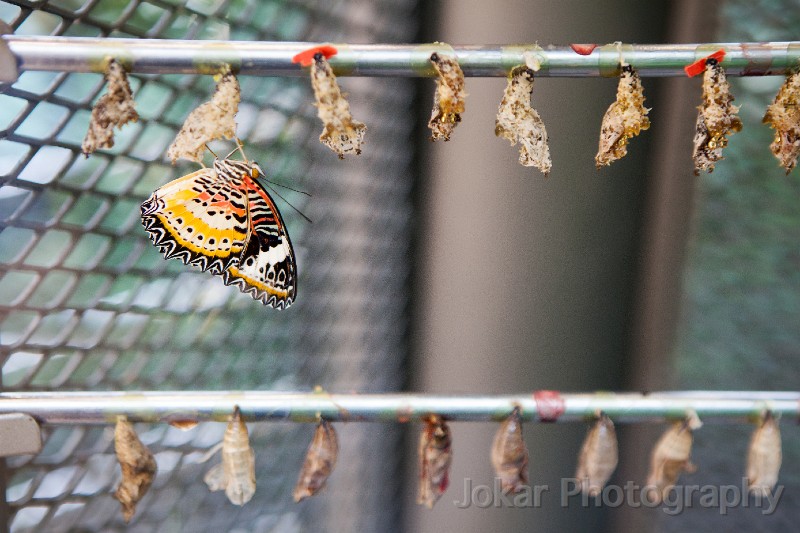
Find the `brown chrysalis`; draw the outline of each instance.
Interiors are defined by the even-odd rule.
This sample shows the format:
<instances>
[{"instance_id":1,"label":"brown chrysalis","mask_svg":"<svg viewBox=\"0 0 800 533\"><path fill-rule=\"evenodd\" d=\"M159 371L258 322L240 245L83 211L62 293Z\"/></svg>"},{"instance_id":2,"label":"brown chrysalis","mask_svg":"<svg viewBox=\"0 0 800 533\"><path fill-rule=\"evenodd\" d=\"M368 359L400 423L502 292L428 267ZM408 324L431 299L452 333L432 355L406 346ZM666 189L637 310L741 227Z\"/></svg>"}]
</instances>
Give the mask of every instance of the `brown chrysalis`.
<instances>
[{"instance_id":1,"label":"brown chrysalis","mask_svg":"<svg viewBox=\"0 0 800 533\"><path fill-rule=\"evenodd\" d=\"M748 488L751 493L759 493L765 495L769 495L777 482L782 459L781 438L778 422L770 411L767 411L751 438L747 460L747 468Z\"/></svg>"},{"instance_id":2,"label":"brown chrysalis","mask_svg":"<svg viewBox=\"0 0 800 533\"><path fill-rule=\"evenodd\" d=\"M694 141L693 157L695 169L695 175L699 175L700 171L712 172L717 161L723 159L722 150L727 144L727 136L741 130L743 124L737 115L739 107L732 105L734 98L730 92L730 87L723 69L717 59L709 58L706 62L702 85L703 93L703 104L698 107L699 111L696 123L696 130Z\"/></svg>"},{"instance_id":3,"label":"brown chrysalis","mask_svg":"<svg viewBox=\"0 0 800 533\"><path fill-rule=\"evenodd\" d=\"M446 490L449 484L449 471L452 458L452 451L451 447L452 441L450 430L446 422L439 415L428 415L424 421L424 427L420 438L418 450L419 460L419 488L417 502L431 508Z\"/></svg>"},{"instance_id":4,"label":"brown chrysalis","mask_svg":"<svg viewBox=\"0 0 800 533\"><path fill-rule=\"evenodd\" d=\"M448 141L455 127L461 120L461 115L465 110L465 100L466 96L464 75L456 58L433 53L429 58L438 75L436 89L431 116L428 125L432 132L431 140L435 141L440 140Z\"/></svg>"},{"instance_id":5,"label":"brown chrysalis","mask_svg":"<svg viewBox=\"0 0 800 533\"><path fill-rule=\"evenodd\" d=\"M310 445L307 451L306 457L293 493L295 503L316 494L324 487L328 478L334 469L338 453L338 439L333 425L322 418L316 429Z\"/></svg>"},{"instance_id":6,"label":"brown chrysalis","mask_svg":"<svg viewBox=\"0 0 800 533\"><path fill-rule=\"evenodd\" d=\"M528 484L528 466L529 454L523 438L521 423L521 408L517 405L508 417L502 422L495 435L491 452L491 460L496 475L500 480L503 493L518 493Z\"/></svg>"},{"instance_id":7,"label":"brown chrysalis","mask_svg":"<svg viewBox=\"0 0 800 533\"><path fill-rule=\"evenodd\" d=\"M662 436L654 447L651 457L649 474L646 485L648 500L654 503L661 503L676 483L678 478L682 472L694 472L697 468L690 461L693 438L693 430L698 429L702 424L696 414L692 412L682 421L674 423Z\"/></svg>"},{"instance_id":8,"label":"brown chrysalis","mask_svg":"<svg viewBox=\"0 0 800 533\"><path fill-rule=\"evenodd\" d=\"M121 503L124 521L128 523L135 513L137 503L141 500L150 487L157 471L157 466L153 455L150 451L139 439L132 424L123 416L118 416L115 430L115 449L118 461L121 467L122 479L113 496Z\"/></svg>"},{"instance_id":9,"label":"brown chrysalis","mask_svg":"<svg viewBox=\"0 0 800 533\"><path fill-rule=\"evenodd\" d=\"M779 161L781 166L785 169L787 175L796 166L798 155L800 155L800 110L797 106L800 102L800 72L796 71L787 76L772 104L768 106L763 122L770 125L775 131L774 139L770 146L771 151Z\"/></svg>"},{"instance_id":10,"label":"brown chrysalis","mask_svg":"<svg viewBox=\"0 0 800 533\"><path fill-rule=\"evenodd\" d=\"M643 88L639 75L632 66L626 64L621 66L622 70L617 90L616 100L608 108L602 120L598 152L595 158L597 168L609 165L627 154L627 145L630 138L639 135L640 131L649 129L650 122L647 116L649 109L643 106L644 99Z\"/></svg>"},{"instance_id":11,"label":"brown chrysalis","mask_svg":"<svg viewBox=\"0 0 800 533\"><path fill-rule=\"evenodd\" d=\"M323 123L323 131L319 138L322 143L338 154L339 159L343 159L345 154L349 153L360 154L363 140L366 130L366 125L352 118L349 104L340 89L335 76L323 52L318 52L313 55L313 62L310 69L311 81L315 97L318 115Z\"/></svg>"},{"instance_id":12,"label":"brown chrysalis","mask_svg":"<svg viewBox=\"0 0 800 533\"><path fill-rule=\"evenodd\" d=\"M575 477L580 484L582 492L591 496L599 494L615 470L618 463L618 444L613 421L602 412L587 433L581 449Z\"/></svg>"},{"instance_id":13,"label":"brown chrysalis","mask_svg":"<svg viewBox=\"0 0 800 533\"><path fill-rule=\"evenodd\" d=\"M495 134L510 141L512 145L519 143L519 162L524 166L533 166L537 168L547 176L552 166L549 150L547 130L538 112L532 107L531 96L534 80L534 71L525 65L515 67L510 73L504 95L499 107L496 120Z\"/></svg>"},{"instance_id":14,"label":"brown chrysalis","mask_svg":"<svg viewBox=\"0 0 800 533\"><path fill-rule=\"evenodd\" d=\"M211 100L200 105L189 114L180 131L168 149L167 154L173 164L180 158L197 162L201 162L207 143L215 139L232 139L236 133L235 117L240 101L240 87L237 79L227 64L217 78L217 85Z\"/></svg>"},{"instance_id":15,"label":"brown chrysalis","mask_svg":"<svg viewBox=\"0 0 800 533\"><path fill-rule=\"evenodd\" d=\"M125 70L116 60L110 59L107 64L105 75L108 86L106 91L95 104L92 111L88 130L82 144L82 151L86 157L98 149L114 147L114 127L120 127L129 122L138 120L132 93Z\"/></svg>"}]
</instances>

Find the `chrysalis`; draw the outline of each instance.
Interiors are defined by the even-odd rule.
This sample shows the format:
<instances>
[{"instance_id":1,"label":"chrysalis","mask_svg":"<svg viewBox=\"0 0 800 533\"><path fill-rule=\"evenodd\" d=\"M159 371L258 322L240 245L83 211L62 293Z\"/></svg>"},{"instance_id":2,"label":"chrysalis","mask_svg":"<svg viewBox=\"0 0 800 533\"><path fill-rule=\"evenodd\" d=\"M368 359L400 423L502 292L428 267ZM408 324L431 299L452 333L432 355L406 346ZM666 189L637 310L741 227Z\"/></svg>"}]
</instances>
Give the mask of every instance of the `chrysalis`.
<instances>
[{"instance_id":1,"label":"chrysalis","mask_svg":"<svg viewBox=\"0 0 800 533\"><path fill-rule=\"evenodd\" d=\"M646 485L648 500L654 503L661 503L677 481L680 474L685 471L691 473L697 469L690 461L693 438L692 431L698 429L702 424L695 413L691 412L685 420L675 423L660 438L652 452L650 470Z\"/></svg>"},{"instance_id":2,"label":"chrysalis","mask_svg":"<svg viewBox=\"0 0 800 533\"><path fill-rule=\"evenodd\" d=\"M614 425L610 418L602 412L589 430L582 445L575 477L580 484L582 492L591 496L598 496L618 465L618 445Z\"/></svg>"},{"instance_id":3,"label":"chrysalis","mask_svg":"<svg viewBox=\"0 0 800 533\"><path fill-rule=\"evenodd\" d=\"M224 490L231 503L241 506L248 502L254 495L256 488L254 453L249 443L249 437L247 428L241 416L239 407L235 406L223 438L222 445L221 462L210 469L203 479L211 491Z\"/></svg>"},{"instance_id":4,"label":"chrysalis","mask_svg":"<svg viewBox=\"0 0 800 533\"><path fill-rule=\"evenodd\" d=\"M434 101L430 120L428 125L432 132L431 140L435 141L440 140L449 141L451 134L456 126L461 120L461 115L465 110L465 100L466 96L464 74L456 59L434 53L430 55L430 60L438 74L436 91L434 95Z\"/></svg>"},{"instance_id":5,"label":"chrysalis","mask_svg":"<svg viewBox=\"0 0 800 533\"><path fill-rule=\"evenodd\" d=\"M647 116L649 109L643 106L644 99L643 88L639 75L632 66L623 63L621 67L622 71L617 90L616 100L607 110L602 120L598 152L595 158L597 168L608 165L626 155L628 140L649 128L650 122Z\"/></svg>"},{"instance_id":6,"label":"chrysalis","mask_svg":"<svg viewBox=\"0 0 800 533\"><path fill-rule=\"evenodd\" d=\"M520 150L519 162L524 166L535 166L547 176L551 169L552 164L549 151L547 131L543 122L537 111L532 107L531 96L534 80L534 71L526 66L517 66L510 73L504 95L499 107L496 120L495 134L510 141L512 145L520 143Z\"/></svg>"},{"instance_id":7,"label":"chrysalis","mask_svg":"<svg viewBox=\"0 0 800 533\"><path fill-rule=\"evenodd\" d=\"M335 430L331 423L323 419L319 422L310 445L293 494L295 502L299 502L307 497L315 495L324 487L327 480L334 469L338 453L338 442Z\"/></svg>"},{"instance_id":8,"label":"chrysalis","mask_svg":"<svg viewBox=\"0 0 800 533\"><path fill-rule=\"evenodd\" d=\"M352 118L349 104L339 88L336 78L323 52L319 52L313 55L313 62L311 66L311 81L315 97L318 115L323 123L323 131L319 138L322 143L338 154L340 159L344 159L344 154L349 153L360 154L362 141L366 131L366 125Z\"/></svg>"},{"instance_id":9,"label":"chrysalis","mask_svg":"<svg viewBox=\"0 0 800 533\"><path fill-rule=\"evenodd\" d=\"M122 480L113 496L121 503L124 521L128 523L135 513L137 503L141 500L150 487L157 471L157 466L153 455L150 451L140 440L136 434L132 424L123 416L118 416L115 430L115 449L122 473Z\"/></svg>"},{"instance_id":10,"label":"chrysalis","mask_svg":"<svg viewBox=\"0 0 800 533\"><path fill-rule=\"evenodd\" d=\"M709 57L706 62L702 85L703 91L703 104L698 107L699 111L696 124L693 155L695 170L695 175L699 175L700 171L712 172L714 168L714 163L722 159L722 150L727 144L727 135L740 131L742 127L741 121L737 115L739 108L731 103L734 99L730 92L730 88L725 73L718 60Z\"/></svg>"},{"instance_id":11,"label":"chrysalis","mask_svg":"<svg viewBox=\"0 0 800 533\"><path fill-rule=\"evenodd\" d=\"M167 154L173 164L180 158L202 163L203 154L207 143L215 139L225 138L230 139L234 137L236 132L235 116L238 111L240 99L240 87L237 79L231 71L228 64L217 77L217 85L211 100L200 105L189 114L177 136L169 148Z\"/></svg>"},{"instance_id":12,"label":"chrysalis","mask_svg":"<svg viewBox=\"0 0 800 533\"><path fill-rule=\"evenodd\" d=\"M796 71L788 75L784 83L777 94L773 103L768 106L763 122L770 125L775 131L774 141L769 145L771 150L788 174L796 166L798 155L800 155L800 110L797 106L800 102L800 72Z\"/></svg>"},{"instance_id":13,"label":"chrysalis","mask_svg":"<svg viewBox=\"0 0 800 533\"><path fill-rule=\"evenodd\" d=\"M769 495L777 482L782 459L781 438L778 423L771 412L767 411L760 425L753 434L750 443L747 461L747 473L749 492L754 493L759 493L765 496Z\"/></svg>"},{"instance_id":14,"label":"chrysalis","mask_svg":"<svg viewBox=\"0 0 800 533\"><path fill-rule=\"evenodd\" d=\"M522 490L528 483L528 465L529 455L523 438L520 415L521 411L520 407L516 406L510 415L499 427L494 438L491 454L491 461L497 477L501 479L501 485L503 493L516 493Z\"/></svg>"},{"instance_id":15,"label":"chrysalis","mask_svg":"<svg viewBox=\"0 0 800 533\"><path fill-rule=\"evenodd\" d=\"M82 152L87 156L100 148L110 148L114 146L114 127L120 127L129 122L138 120L132 93L125 70L116 60L110 59L107 64L105 76L108 86L106 93L99 99L93 107L88 130L82 144Z\"/></svg>"},{"instance_id":16,"label":"chrysalis","mask_svg":"<svg viewBox=\"0 0 800 533\"><path fill-rule=\"evenodd\" d=\"M421 435L418 449L420 469L419 489L417 503L431 508L446 490L449 484L449 470L452 458L451 443L451 436L449 428L445 421L438 415L429 415L424 421L425 426Z\"/></svg>"}]
</instances>

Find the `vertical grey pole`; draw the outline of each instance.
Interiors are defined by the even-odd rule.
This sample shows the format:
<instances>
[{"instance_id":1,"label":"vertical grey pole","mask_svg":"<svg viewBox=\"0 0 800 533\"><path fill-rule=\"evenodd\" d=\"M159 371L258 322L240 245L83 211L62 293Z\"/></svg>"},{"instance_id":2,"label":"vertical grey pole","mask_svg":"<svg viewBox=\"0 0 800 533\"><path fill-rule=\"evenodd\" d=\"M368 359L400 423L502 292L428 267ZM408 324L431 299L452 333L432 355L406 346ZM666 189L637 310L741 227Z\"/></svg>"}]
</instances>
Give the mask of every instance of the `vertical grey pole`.
<instances>
[{"instance_id":1,"label":"vertical grey pole","mask_svg":"<svg viewBox=\"0 0 800 533\"><path fill-rule=\"evenodd\" d=\"M505 86L505 79L466 79L467 101L463 120L447 143L428 144L429 159L422 164L427 171L421 178L421 257L418 262L416 336L413 369L417 372L412 391L503 393L517 389L612 390L622 387L637 253L639 217L647 177L645 171L651 130L632 140L627 158L599 171L594 166L601 119L616 93L616 79L540 79L534 82L533 103L548 128L553 165L549 179L517 162L518 148L493 137L495 115ZM496 425L454 423L451 487L432 511L408 501L407 531L436 532L446 523L449 530L465 533L489 531L554 531L603 530L608 519L605 510L560 506L560 479L572 476L584 429L581 425L523 425L530 458L531 484L548 487L541 495L541 508L509 509L494 506L459 509L453 501L462 498L469 479L474 493L482 497L480 486L492 487L494 475L488 457ZM661 42L665 5L624 0L606 2L517 1L499 3L450 1L441 4L440 25L433 38L452 43L475 42ZM657 101L657 81L644 79L648 108ZM413 489L418 471L411 468L407 480ZM432 80L423 96L428 106L433 90Z\"/></svg>"}]
</instances>

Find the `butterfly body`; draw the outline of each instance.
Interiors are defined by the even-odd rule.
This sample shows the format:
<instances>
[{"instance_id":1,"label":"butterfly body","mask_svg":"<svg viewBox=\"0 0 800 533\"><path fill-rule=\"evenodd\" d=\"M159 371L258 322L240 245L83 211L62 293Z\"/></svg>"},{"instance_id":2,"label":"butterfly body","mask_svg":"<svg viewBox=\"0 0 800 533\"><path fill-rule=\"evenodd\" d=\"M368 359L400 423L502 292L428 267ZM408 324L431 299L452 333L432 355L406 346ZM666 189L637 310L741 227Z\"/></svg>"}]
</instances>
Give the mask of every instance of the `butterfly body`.
<instances>
[{"instance_id":1,"label":"butterfly body","mask_svg":"<svg viewBox=\"0 0 800 533\"><path fill-rule=\"evenodd\" d=\"M156 190L142 205L142 222L152 241L167 259L175 258L221 277L226 285L233 285L266 305L280 309L287 307L293 302L296 292L296 265L293 249L283 221L271 197L257 179L263 173L255 163L217 158L212 168L205 168L177 179Z\"/></svg>"}]
</instances>

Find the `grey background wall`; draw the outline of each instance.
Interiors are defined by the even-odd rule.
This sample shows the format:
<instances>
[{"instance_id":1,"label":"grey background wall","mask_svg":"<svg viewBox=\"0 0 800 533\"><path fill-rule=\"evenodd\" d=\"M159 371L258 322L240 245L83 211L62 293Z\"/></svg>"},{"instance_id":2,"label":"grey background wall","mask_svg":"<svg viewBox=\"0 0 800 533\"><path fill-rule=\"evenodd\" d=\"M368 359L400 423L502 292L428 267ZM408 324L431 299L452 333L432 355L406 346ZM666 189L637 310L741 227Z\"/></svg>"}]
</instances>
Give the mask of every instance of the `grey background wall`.
<instances>
[{"instance_id":1,"label":"grey background wall","mask_svg":"<svg viewBox=\"0 0 800 533\"><path fill-rule=\"evenodd\" d=\"M495 393L527 391L542 388L577 391L622 388L639 252L642 207L648 176L649 132L632 141L628 157L609 168L597 171L593 165L601 116L615 97L615 79L540 79L535 83L533 101L549 130L553 169L549 178L517 163L517 148L494 136L494 118L506 80L468 78L467 110L451 141L427 146L419 194L422 216L418 233L420 252L416 285L412 390L446 393ZM450 490L432 511L408 502L407 531L520 531L526 529L561 531L604 527L607 517L602 510L577 508L566 513L559 505L559 480L573 475L576 455L585 430L581 425L527 425L525 435L531 454L531 483L550 486L539 509L457 509L452 500L462 498L465 477L477 484L490 484L493 477L488 455L495 427L490 424L453 424L454 456ZM549 1L439 2L439 25L429 38L456 44L479 43L514 43L567 44L571 42L662 42L667 5L632 1L605 2ZM646 79L646 96L655 98L658 82ZM408 471L408 483L416 483L416 469Z\"/></svg>"}]
</instances>

